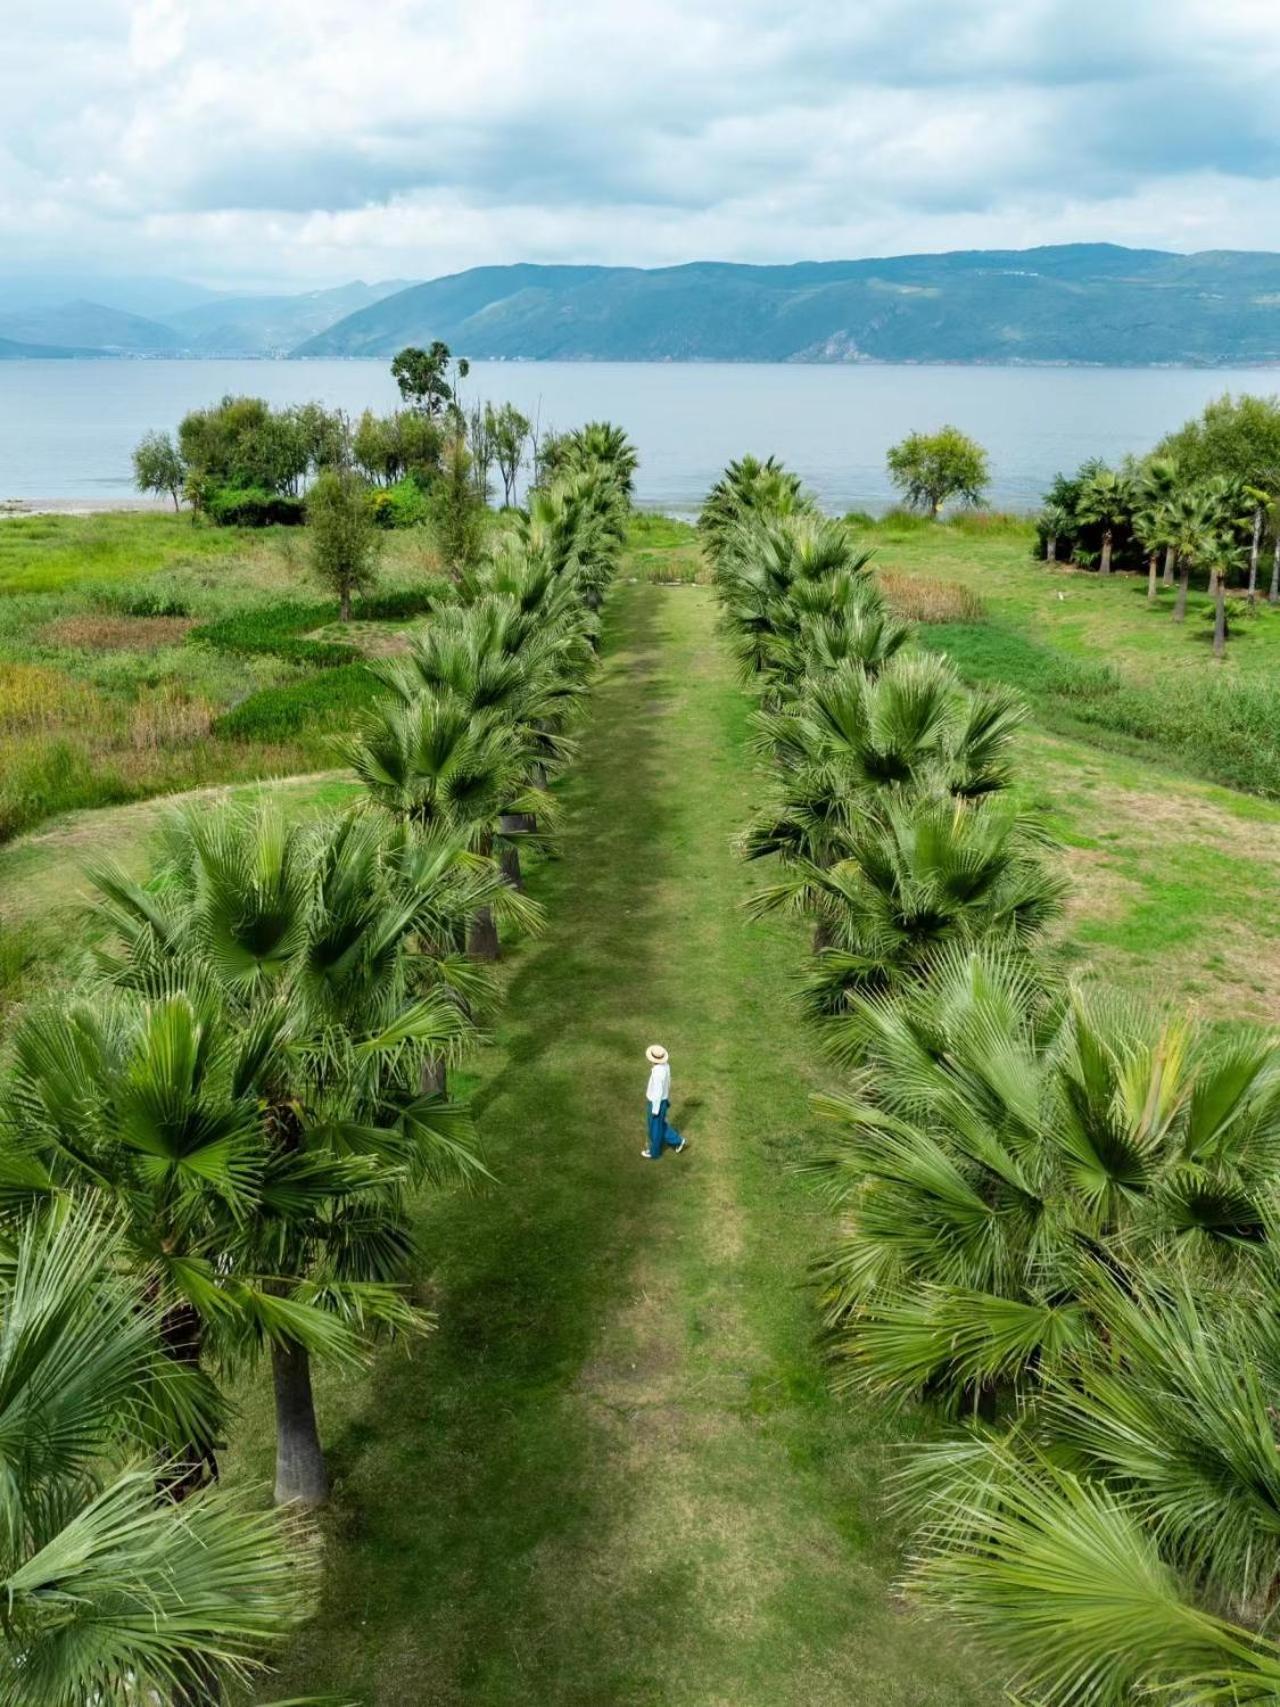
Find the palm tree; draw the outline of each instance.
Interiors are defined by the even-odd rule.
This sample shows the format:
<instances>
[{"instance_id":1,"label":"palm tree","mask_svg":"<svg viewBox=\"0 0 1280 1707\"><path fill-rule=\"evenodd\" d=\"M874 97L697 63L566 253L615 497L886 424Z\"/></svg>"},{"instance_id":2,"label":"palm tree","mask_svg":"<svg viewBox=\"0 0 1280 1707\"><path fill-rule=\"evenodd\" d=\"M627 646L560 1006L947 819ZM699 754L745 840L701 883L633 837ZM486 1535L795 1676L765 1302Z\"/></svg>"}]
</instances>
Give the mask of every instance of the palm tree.
<instances>
[{"instance_id":1,"label":"palm tree","mask_svg":"<svg viewBox=\"0 0 1280 1707\"><path fill-rule=\"evenodd\" d=\"M228 806L179 819L170 826L168 857L150 884L137 884L118 872L98 872L99 918L111 932L99 956L115 987L153 995L180 977L193 984L215 984L225 1003L225 1024L252 1038L269 1025L272 1045L254 1057L250 1075L259 1130L261 1184L252 1220L228 1233L219 1260L265 1276L274 1296L323 1309L346 1331L337 1352L350 1356L349 1331L419 1328L420 1320L406 1306L397 1285L412 1247L405 1192L424 1180L464 1182L482 1173L467 1109L449 1100L428 1069L455 1057L474 1031L442 961L422 945L467 917L477 898L472 880L457 873L458 850L439 850L433 864L407 863L402 837L370 817L348 816L314 831L283 825L276 811ZM284 1321L269 1336L277 1414L277 1499L317 1504L328 1487L311 1388L310 1343Z\"/></svg>"},{"instance_id":2,"label":"palm tree","mask_svg":"<svg viewBox=\"0 0 1280 1707\"><path fill-rule=\"evenodd\" d=\"M1043 507L1039 519L1040 529L1044 537L1044 561L1050 564L1057 562L1057 550L1060 539L1071 535L1073 528L1073 515L1061 504L1052 501Z\"/></svg>"},{"instance_id":3,"label":"palm tree","mask_svg":"<svg viewBox=\"0 0 1280 1707\"><path fill-rule=\"evenodd\" d=\"M418 829L460 838L473 854L491 861L503 838L502 820L515 812L547 817L550 797L527 782L529 755L516 728L490 714L476 717L460 702L424 693L409 703L388 694L360 716L353 732L338 745L375 805ZM505 895L485 903L472 919L467 948L476 959L494 960L499 954L498 926L503 916L531 930L542 917L536 905L508 886Z\"/></svg>"},{"instance_id":4,"label":"palm tree","mask_svg":"<svg viewBox=\"0 0 1280 1707\"><path fill-rule=\"evenodd\" d=\"M1100 526L1102 531L1101 555L1099 569L1103 576L1111 574L1115 530L1128 522L1135 506L1135 494L1132 482L1124 475L1100 466L1083 484L1077 500L1076 518L1078 522Z\"/></svg>"},{"instance_id":5,"label":"palm tree","mask_svg":"<svg viewBox=\"0 0 1280 1707\"><path fill-rule=\"evenodd\" d=\"M639 461L637 451L623 428L609 422L593 421L553 441L543 461L542 476L545 483L553 485L561 479L597 469L604 471L628 506L633 492L634 477Z\"/></svg>"},{"instance_id":6,"label":"palm tree","mask_svg":"<svg viewBox=\"0 0 1280 1707\"><path fill-rule=\"evenodd\" d=\"M1056 995L1020 960L988 941L973 950L962 946L934 960L929 979L888 1000L882 993L853 996L842 1040L853 1035L868 1066L866 1085L819 1102L843 1133L826 1166L830 1192L842 1215L841 1236L820 1267L833 1349L852 1379L897 1399L926 1391L955 1410L1027 1399L1045 1375L1103 1337L1082 1291L1081 1257L1109 1264L1164 1263L1238 1280L1267 1231L1273 1170L1280 1145L1276 1047L1264 1037L1242 1031L1220 1044L1134 1002L1090 989Z\"/></svg>"},{"instance_id":7,"label":"palm tree","mask_svg":"<svg viewBox=\"0 0 1280 1707\"><path fill-rule=\"evenodd\" d=\"M28 1217L0 1268L0 1436L5 1440L0 1533L0 1702L55 1707L142 1702L173 1707L215 1703L262 1668L264 1652L309 1613L316 1587L314 1554L293 1544L279 1514L251 1511L236 1497L211 1489L178 1504L155 1493L170 1442L217 1430L216 1394L175 1367L161 1349L163 1276L123 1267L130 1243L91 1206Z\"/></svg>"},{"instance_id":8,"label":"palm tree","mask_svg":"<svg viewBox=\"0 0 1280 1707\"><path fill-rule=\"evenodd\" d=\"M1216 519L1215 508L1202 485L1181 490L1171 502L1168 520L1170 542L1178 569L1178 591L1171 619L1179 623L1185 619L1191 569L1200 563L1212 548Z\"/></svg>"},{"instance_id":9,"label":"palm tree","mask_svg":"<svg viewBox=\"0 0 1280 1707\"><path fill-rule=\"evenodd\" d=\"M1168 457L1153 457L1141 470L1133 522L1134 531L1147 553L1148 577L1148 603L1155 603L1157 598L1157 571L1161 550L1164 554L1166 585L1171 584L1174 555L1172 543L1173 501L1178 488L1178 469L1175 461Z\"/></svg>"},{"instance_id":10,"label":"palm tree","mask_svg":"<svg viewBox=\"0 0 1280 1707\"><path fill-rule=\"evenodd\" d=\"M717 568L727 543L748 523L773 521L793 516L818 514L815 500L804 491L799 477L789 472L772 456L762 461L749 455L730 464L703 504L698 525L708 554Z\"/></svg>"},{"instance_id":11,"label":"palm tree","mask_svg":"<svg viewBox=\"0 0 1280 1707\"><path fill-rule=\"evenodd\" d=\"M405 659L372 666L376 676L407 706L425 692L465 707L474 717L493 717L514 730L526 753L526 784L545 790L549 775L564 765L573 751L566 730L583 691L577 653L580 625L553 627L537 612L525 612L514 600L483 593L470 606L441 609ZM520 889L519 841L537 833L537 816L528 812L507 812L500 817L500 860L510 882Z\"/></svg>"},{"instance_id":12,"label":"palm tree","mask_svg":"<svg viewBox=\"0 0 1280 1707\"><path fill-rule=\"evenodd\" d=\"M778 879L749 898L748 907L754 916L788 909L812 916L820 949L803 991L810 1011L823 1023L831 1049L845 1062L860 1060L862 1023L857 997L907 986L926 975L937 954L948 945L989 939L1021 948L1033 943L1060 908L1065 882L1045 868L1040 854L1048 839L1038 821L997 797L960 798L938 789L887 791L867 804L847 831L842 856L826 868L799 855L786 861Z\"/></svg>"}]
</instances>

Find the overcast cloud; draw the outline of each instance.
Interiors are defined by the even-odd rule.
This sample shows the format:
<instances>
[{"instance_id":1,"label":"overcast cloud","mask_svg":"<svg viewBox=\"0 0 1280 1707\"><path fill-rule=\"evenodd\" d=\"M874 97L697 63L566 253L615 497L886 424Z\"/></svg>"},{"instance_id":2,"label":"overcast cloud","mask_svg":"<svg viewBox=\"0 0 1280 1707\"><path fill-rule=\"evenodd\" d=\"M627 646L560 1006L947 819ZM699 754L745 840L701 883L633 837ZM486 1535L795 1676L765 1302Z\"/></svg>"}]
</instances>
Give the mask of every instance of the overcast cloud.
<instances>
[{"instance_id":1,"label":"overcast cloud","mask_svg":"<svg viewBox=\"0 0 1280 1707\"><path fill-rule=\"evenodd\" d=\"M428 277L473 265L518 260L660 264L702 258L773 261L1094 239L1165 248L1280 248L1280 3L1276 0L718 0L449 0L45 0L39 8L11 1L0 62L0 270L166 272L219 285L303 287L355 278Z\"/></svg>"}]
</instances>

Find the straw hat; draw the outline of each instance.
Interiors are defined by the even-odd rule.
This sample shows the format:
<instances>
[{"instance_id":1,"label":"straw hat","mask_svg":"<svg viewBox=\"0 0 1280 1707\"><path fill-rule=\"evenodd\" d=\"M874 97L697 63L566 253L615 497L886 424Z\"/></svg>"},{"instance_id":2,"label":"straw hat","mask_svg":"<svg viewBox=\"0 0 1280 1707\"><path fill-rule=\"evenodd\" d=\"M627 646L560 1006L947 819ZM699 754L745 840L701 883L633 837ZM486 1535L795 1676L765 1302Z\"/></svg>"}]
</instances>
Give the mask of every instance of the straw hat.
<instances>
[{"instance_id":1,"label":"straw hat","mask_svg":"<svg viewBox=\"0 0 1280 1707\"><path fill-rule=\"evenodd\" d=\"M651 1064L658 1065L666 1062L668 1058L668 1052L664 1047L658 1044L653 1044L646 1049L646 1058Z\"/></svg>"}]
</instances>

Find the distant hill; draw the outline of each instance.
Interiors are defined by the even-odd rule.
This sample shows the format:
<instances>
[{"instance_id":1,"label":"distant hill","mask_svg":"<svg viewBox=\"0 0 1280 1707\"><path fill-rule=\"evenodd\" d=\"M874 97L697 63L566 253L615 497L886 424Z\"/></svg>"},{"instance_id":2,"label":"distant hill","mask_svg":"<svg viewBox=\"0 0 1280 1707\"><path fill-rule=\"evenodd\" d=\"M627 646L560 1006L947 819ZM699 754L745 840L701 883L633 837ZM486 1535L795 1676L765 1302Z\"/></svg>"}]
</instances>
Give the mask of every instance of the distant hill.
<instances>
[{"instance_id":1,"label":"distant hill","mask_svg":"<svg viewBox=\"0 0 1280 1707\"><path fill-rule=\"evenodd\" d=\"M0 342L39 347L43 353L110 356L280 356L350 313L407 288L404 280L391 280L373 284L360 282L292 295L219 295L172 281L120 280L112 287L99 280L113 300L49 298L59 281L0 278ZM161 318L130 305L164 299L172 305Z\"/></svg>"},{"instance_id":2,"label":"distant hill","mask_svg":"<svg viewBox=\"0 0 1280 1707\"><path fill-rule=\"evenodd\" d=\"M324 331L339 319L406 288L406 280L368 284L360 280L347 285L295 295L224 296L166 316L166 321L187 353L199 355L285 355L301 341Z\"/></svg>"},{"instance_id":3,"label":"distant hill","mask_svg":"<svg viewBox=\"0 0 1280 1707\"><path fill-rule=\"evenodd\" d=\"M98 356L101 352L91 349L80 349L69 346L42 345L22 342L0 337L0 360L71 359Z\"/></svg>"},{"instance_id":4,"label":"distant hill","mask_svg":"<svg viewBox=\"0 0 1280 1707\"><path fill-rule=\"evenodd\" d=\"M441 339L466 357L595 360L1028 363L1202 366L1280 362L1280 254L1223 251L1186 255L1105 245L1062 245L1021 251L974 251L781 266L699 263L660 269L520 265L479 268L404 289L346 316L294 349L297 356L390 356L406 344Z\"/></svg>"},{"instance_id":5,"label":"distant hill","mask_svg":"<svg viewBox=\"0 0 1280 1707\"><path fill-rule=\"evenodd\" d=\"M172 351L176 334L168 327L148 318L88 301L74 301L62 305L0 314L0 337L27 344L69 347L106 354L156 354Z\"/></svg>"}]
</instances>

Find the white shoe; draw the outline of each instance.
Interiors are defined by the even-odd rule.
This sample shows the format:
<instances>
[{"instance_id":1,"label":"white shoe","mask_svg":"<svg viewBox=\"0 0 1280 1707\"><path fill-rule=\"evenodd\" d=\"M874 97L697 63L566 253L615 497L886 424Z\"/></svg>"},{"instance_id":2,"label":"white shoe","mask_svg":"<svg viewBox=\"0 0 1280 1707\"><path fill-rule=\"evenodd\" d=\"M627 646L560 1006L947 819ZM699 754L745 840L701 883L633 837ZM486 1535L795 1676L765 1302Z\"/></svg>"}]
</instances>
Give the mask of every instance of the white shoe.
<instances>
[{"instance_id":1,"label":"white shoe","mask_svg":"<svg viewBox=\"0 0 1280 1707\"><path fill-rule=\"evenodd\" d=\"M649 1160L651 1161L657 1159L650 1154L646 1149L645 1151L640 1152L642 1159Z\"/></svg>"}]
</instances>

